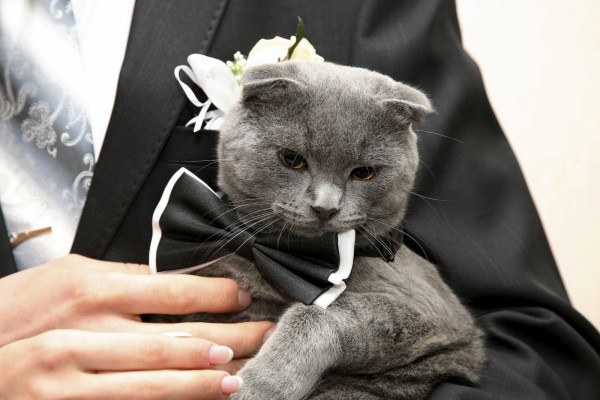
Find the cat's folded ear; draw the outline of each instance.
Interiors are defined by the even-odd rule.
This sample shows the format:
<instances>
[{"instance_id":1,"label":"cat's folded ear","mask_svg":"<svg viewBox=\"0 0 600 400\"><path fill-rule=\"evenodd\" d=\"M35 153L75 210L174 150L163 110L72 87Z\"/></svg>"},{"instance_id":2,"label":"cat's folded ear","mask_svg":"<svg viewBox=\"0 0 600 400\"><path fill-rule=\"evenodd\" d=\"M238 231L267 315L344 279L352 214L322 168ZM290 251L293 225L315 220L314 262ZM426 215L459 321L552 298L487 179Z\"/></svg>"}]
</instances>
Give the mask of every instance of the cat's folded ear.
<instances>
[{"instance_id":1,"label":"cat's folded ear","mask_svg":"<svg viewBox=\"0 0 600 400\"><path fill-rule=\"evenodd\" d=\"M397 83L389 98L382 99L381 103L386 111L387 111L403 125L408 125L414 122L422 122L426 116L434 111L430 101L426 95L422 92L405 84Z\"/></svg>"},{"instance_id":2,"label":"cat's folded ear","mask_svg":"<svg viewBox=\"0 0 600 400\"><path fill-rule=\"evenodd\" d=\"M242 101L246 103L256 101L262 102L287 98L299 95L305 87L305 84L293 78L294 74L287 65L281 65L289 63L279 63L275 64L266 64L254 67L244 73L242 81Z\"/></svg>"}]
</instances>

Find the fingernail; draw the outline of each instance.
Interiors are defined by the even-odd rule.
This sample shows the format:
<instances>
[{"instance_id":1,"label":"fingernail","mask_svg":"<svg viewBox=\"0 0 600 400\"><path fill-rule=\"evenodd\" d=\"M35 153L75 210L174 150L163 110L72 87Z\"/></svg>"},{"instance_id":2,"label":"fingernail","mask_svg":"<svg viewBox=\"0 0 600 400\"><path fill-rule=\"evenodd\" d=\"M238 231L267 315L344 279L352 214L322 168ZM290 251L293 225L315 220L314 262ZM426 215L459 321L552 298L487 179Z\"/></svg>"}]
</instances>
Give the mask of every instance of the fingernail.
<instances>
[{"instance_id":1,"label":"fingernail","mask_svg":"<svg viewBox=\"0 0 600 400\"><path fill-rule=\"evenodd\" d=\"M221 384L222 394L227 395L233 394L240 390L244 382L242 378L238 376L226 376L222 379Z\"/></svg>"},{"instance_id":2,"label":"fingernail","mask_svg":"<svg viewBox=\"0 0 600 400\"><path fill-rule=\"evenodd\" d=\"M275 331L275 328L272 328L265 332L265 334L263 336L263 343L265 343L272 335Z\"/></svg>"},{"instance_id":3,"label":"fingernail","mask_svg":"<svg viewBox=\"0 0 600 400\"><path fill-rule=\"evenodd\" d=\"M250 292L244 289L239 289L238 294L238 303L240 307L244 307L244 308L249 306L251 302L251 297Z\"/></svg>"},{"instance_id":4,"label":"fingernail","mask_svg":"<svg viewBox=\"0 0 600 400\"><path fill-rule=\"evenodd\" d=\"M210 364L217 365L225 364L232 360L233 356L233 352L230 348L223 346L214 345L210 347L208 356Z\"/></svg>"},{"instance_id":5,"label":"fingernail","mask_svg":"<svg viewBox=\"0 0 600 400\"><path fill-rule=\"evenodd\" d=\"M188 338L193 337L193 335L189 333L183 332L174 331L170 332L164 332L160 334L169 337L184 338Z\"/></svg>"}]
</instances>

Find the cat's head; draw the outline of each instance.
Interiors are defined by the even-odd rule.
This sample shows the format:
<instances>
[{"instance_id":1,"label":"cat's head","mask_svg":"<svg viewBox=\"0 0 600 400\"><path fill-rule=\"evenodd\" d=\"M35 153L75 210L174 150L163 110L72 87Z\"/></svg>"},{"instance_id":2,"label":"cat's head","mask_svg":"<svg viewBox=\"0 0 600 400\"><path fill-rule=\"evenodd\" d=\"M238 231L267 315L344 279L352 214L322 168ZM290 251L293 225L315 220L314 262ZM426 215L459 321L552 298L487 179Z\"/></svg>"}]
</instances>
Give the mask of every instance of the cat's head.
<instances>
[{"instance_id":1,"label":"cat's head","mask_svg":"<svg viewBox=\"0 0 600 400\"><path fill-rule=\"evenodd\" d=\"M410 127L431 111L431 105L423 93L388 77L368 70L325 63L287 61L250 68L243 74L242 95L238 103L231 109L221 130L219 149L219 184L233 202L237 212L249 226L299 235L317 235L324 231L340 232L355 228L359 234L380 236L399 224L403 217L408 195L412 187L418 164L416 136Z\"/></svg>"}]
</instances>

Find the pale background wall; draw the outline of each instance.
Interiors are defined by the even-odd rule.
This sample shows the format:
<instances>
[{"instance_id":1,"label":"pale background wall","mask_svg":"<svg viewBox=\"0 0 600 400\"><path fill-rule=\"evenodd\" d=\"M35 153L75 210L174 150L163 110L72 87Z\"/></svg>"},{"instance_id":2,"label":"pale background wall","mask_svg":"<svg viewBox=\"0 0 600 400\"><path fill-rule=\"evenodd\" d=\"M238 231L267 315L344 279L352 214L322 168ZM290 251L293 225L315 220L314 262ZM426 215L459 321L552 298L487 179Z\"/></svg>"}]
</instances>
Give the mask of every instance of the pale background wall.
<instances>
[{"instance_id":1,"label":"pale background wall","mask_svg":"<svg viewBox=\"0 0 600 400\"><path fill-rule=\"evenodd\" d=\"M456 0L465 46L480 66L492 105L519 160L536 204L571 299L577 309L600 329L600 0Z\"/></svg>"}]
</instances>

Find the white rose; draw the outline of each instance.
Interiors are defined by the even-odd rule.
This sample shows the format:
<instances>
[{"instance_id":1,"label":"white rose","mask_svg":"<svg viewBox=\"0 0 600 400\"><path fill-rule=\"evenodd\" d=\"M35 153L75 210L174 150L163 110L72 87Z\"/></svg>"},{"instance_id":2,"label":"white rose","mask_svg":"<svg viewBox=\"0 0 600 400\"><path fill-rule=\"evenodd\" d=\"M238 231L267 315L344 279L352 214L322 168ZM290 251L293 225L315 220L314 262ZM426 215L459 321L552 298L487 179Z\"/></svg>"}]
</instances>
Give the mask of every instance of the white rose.
<instances>
[{"instance_id":1,"label":"white rose","mask_svg":"<svg viewBox=\"0 0 600 400\"><path fill-rule=\"evenodd\" d=\"M288 50L295 42L296 38L294 37L287 39L278 36L272 39L261 39L252 49L248 55L247 60L246 67L268 63L272 63L281 61L287 56ZM324 61L323 57L317 55L315 49L306 38L303 38L295 49L290 60L303 60L320 62Z\"/></svg>"}]
</instances>

